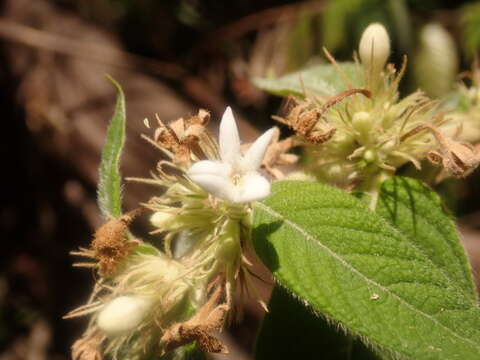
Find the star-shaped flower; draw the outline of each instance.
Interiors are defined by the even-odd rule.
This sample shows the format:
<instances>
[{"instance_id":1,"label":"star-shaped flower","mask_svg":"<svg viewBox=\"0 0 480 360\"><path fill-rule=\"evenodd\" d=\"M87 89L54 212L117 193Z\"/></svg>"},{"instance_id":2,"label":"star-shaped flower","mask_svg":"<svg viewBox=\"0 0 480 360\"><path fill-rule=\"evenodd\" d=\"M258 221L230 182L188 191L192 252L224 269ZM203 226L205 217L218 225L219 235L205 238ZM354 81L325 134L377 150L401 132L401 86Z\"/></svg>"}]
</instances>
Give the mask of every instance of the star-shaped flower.
<instances>
[{"instance_id":1,"label":"star-shaped flower","mask_svg":"<svg viewBox=\"0 0 480 360\"><path fill-rule=\"evenodd\" d=\"M266 198L270 193L270 182L258 173L268 146L274 133L274 128L267 131L256 140L250 147L242 157L240 150L240 140L235 120L231 108L227 107L220 124L219 141L220 161L215 161L205 160L197 162L191 166L187 173L190 178L203 189L215 196L234 203L245 203Z\"/></svg>"}]
</instances>

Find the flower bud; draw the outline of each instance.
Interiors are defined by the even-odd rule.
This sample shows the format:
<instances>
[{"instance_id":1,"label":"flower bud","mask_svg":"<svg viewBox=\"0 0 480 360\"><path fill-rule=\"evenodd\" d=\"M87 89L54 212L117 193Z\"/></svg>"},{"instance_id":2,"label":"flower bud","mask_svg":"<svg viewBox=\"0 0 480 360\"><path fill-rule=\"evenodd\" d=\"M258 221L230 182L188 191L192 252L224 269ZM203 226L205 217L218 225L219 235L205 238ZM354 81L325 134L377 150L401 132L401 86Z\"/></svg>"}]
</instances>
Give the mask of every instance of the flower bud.
<instances>
[{"instance_id":1,"label":"flower bud","mask_svg":"<svg viewBox=\"0 0 480 360\"><path fill-rule=\"evenodd\" d=\"M359 53L362 64L367 68L373 68L373 72L380 72L385 65L390 54L390 38L384 26L379 23L371 23L364 31L361 38L359 46Z\"/></svg>"},{"instance_id":2,"label":"flower bud","mask_svg":"<svg viewBox=\"0 0 480 360\"><path fill-rule=\"evenodd\" d=\"M439 24L435 23L431 23L424 26L420 33L420 45L413 64L414 68L414 73L417 79L419 87L432 97L440 97L445 95L451 90L455 83L457 75L459 61L454 40L448 31Z\"/></svg>"},{"instance_id":3,"label":"flower bud","mask_svg":"<svg viewBox=\"0 0 480 360\"><path fill-rule=\"evenodd\" d=\"M364 153L363 156L364 160L368 163L372 163L373 162L377 159L377 155L375 151L371 149L367 149Z\"/></svg>"},{"instance_id":4,"label":"flower bud","mask_svg":"<svg viewBox=\"0 0 480 360\"><path fill-rule=\"evenodd\" d=\"M150 221L153 226L160 228L164 228L168 226L174 221L175 215L174 215L170 213L161 211L157 211L150 217Z\"/></svg>"},{"instance_id":5,"label":"flower bud","mask_svg":"<svg viewBox=\"0 0 480 360\"><path fill-rule=\"evenodd\" d=\"M372 126L372 120L370 116L370 113L363 111L359 111L354 114L352 118L352 125L354 129L363 134L367 133L371 130Z\"/></svg>"},{"instance_id":6,"label":"flower bud","mask_svg":"<svg viewBox=\"0 0 480 360\"><path fill-rule=\"evenodd\" d=\"M327 174L329 178L330 179L331 179L335 182L340 180L345 176L345 172L341 165L339 164L332 164L332 165L328 167Z\"/></svg>"},{"instance_id":7,"label":"flower bud","mask_svg":"<svg viewBox=\"0 0 480 360\"><path fill-rule=\"evenodd\" d=\"M141 298L130 296L120 296L107 303L100 312L97 321L97 326L108 335L117 335L134 329L142 322L149 308L149 302Z\"/></svg>"}]
</instances>

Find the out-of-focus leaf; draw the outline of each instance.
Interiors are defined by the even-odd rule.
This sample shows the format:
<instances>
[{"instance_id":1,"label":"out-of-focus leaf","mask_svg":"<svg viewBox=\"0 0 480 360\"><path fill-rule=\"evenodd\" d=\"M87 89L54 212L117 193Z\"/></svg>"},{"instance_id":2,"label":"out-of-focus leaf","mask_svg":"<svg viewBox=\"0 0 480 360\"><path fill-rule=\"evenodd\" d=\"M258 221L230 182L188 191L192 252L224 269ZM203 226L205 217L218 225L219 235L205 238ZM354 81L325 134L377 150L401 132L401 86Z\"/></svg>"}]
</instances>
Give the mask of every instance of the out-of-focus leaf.
<instances>
[{"instance_id":1,"label":"out-of-focus leaf","mask_svg":"<svg viewBox=\"0 0 480 360\"><path fill-rule=\"evenodd\" d=\"M105 220L111 217L119 218L122 214L122 196L120 168L120 159L125 140L125 125L126 121L125 100L121 86L113 79L109 78L117 89L117 99L114 113L107 131L106 141L103 148L100 168L99 171L99 181L97 193L99 207Z\"/></svg>"},{"instance_id":2,"label":"out-of-focus leaf","mask_svg":"<svg viewBox=\"0 0 480 360\"><path fill-rule=\"evenodd\" d=\"M254 79L254 84L258 87L272 94L283 96L291 95L298 96L311 95L324 97L335 95L351 87L356 88L361 88L363 84L361 69L359 69L356 64L350 62L339 63L341 70L340 72L333 64L325 64L313 66L302 71L292 73L276 79L272 79L258 78Z\"/></svg>"},{"instance_id":3,"label":"out-of-focus leaf","mask_svg":"<svg viewBox=\"0 0 480 360\"><path fill-rule=\"evenodd\" d=\"M345 41L347 24L350 16L354 13L358 12L365 0L337 0L335 1L328 1L322 20L322 24L323 46L327 47L331 51L335 51Z\"/></svg>"},{"instance_id":4,"label":"out-of-focus leaf","mask_svg":"<svg viewBox=\"0 0 480 360\"><path fill-rule=\"evenodd\" d=\"M391 37L395 38L395 34L391 33L395 28L396 20L389 1L383 0L332 0L326 2L326 7L323 13L320 30L322 35L322 40L321 44L326 47L329 51L337 53L340 52L346 56L350 55L353 49L357 48L360 37L364 29L372 22L379 22L385 25L390 33Z\"/></svg>"},{"instance_id":5,"label":"out-of-focus leaf","mask_svg":"<svg viewBox=\"0 0 480 360\"><path fill-rule=\"evenodd\" d=\"M307 307L299 300L290 295L285 289L278 286L274 289L268 306L269 311L265 316L257 342L255 359L260 360L278 359L276 360L291 359L314 360L318 359L331 360L370 360L377 359L376 355L362 344L358 339L354 339L337 326L323 318L316 315L313 310Z\"/></svg>"},{"instance_id":6,"label":"out-of-focus leaf","mask_svg":"<svg viewBox=\"0 0 480 360\"><path fill-rule=\"evenodd\" d=\"M450 92L444 97L439 105L440 106L440 110L465 112L469 110L472 105L472 100L467 97L465 93L461 91L456 90Z\"/></svg>"},{"instance_id":7,"label":"out-of-focus leaf","mask_svg":"<svg viewBox=\"0 0 480 360\"><path fill-rule=\"evenodd\" d=\"M462 31L461 33L462 37L463 49L466 55L472 58L477 54L480 47L480 2L475 2L464 6L461 10L461 18L460 22L462 27Z\"/></svg>"},{"instance_id":8,"label":"out-of-focus leaf","mask_svg":"<svg viewBox=\"0 0 480 360\"><path fill-rule=\"evenodd\" d=\"M314 47L314 40L315 38L313 32L314 28L312 25L313 15L305 12L299 18L293 26L289 34L288 59L288 71L296 70L305 65L310 60L313 55Z\"/></svg>"}]
</instances>

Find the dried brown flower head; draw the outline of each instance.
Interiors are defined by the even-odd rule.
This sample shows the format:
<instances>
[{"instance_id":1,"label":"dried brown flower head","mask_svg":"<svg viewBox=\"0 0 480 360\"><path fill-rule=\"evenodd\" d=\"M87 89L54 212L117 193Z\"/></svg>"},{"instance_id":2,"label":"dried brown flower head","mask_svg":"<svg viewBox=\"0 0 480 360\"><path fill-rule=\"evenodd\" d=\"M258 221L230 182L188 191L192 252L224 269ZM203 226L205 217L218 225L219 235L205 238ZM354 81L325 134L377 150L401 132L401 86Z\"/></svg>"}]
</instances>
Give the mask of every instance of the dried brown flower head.
<instances>
[{"instance_id":1,"label":"dried brown flower head","mask_svg":"<svg viewBox=\"0 0 480 360\"><path fill-rule=\"evenodd\" d=\"M206 110L200 109L198 114L188 119L180 118L169 124L165 124L157 117L159 125L155 132L154 139L158 144L174 153L173 162L181 164L190 162L192 152L200 158L204 158L205 156L198 144L201 138L205 133L205 127L210 118L210 114Z\"/></svg>"},{"instance_id":2,"label":"dried brown flower head","mask_svg":"<svg viewBox=\"0 0 480 360\"><path fill-rule=\"evenodd\" d=\"M480 164L480 154L477 148L467 142L455 141L449 139L436 129L433 127L424 127L427 129L433 134L440 147L438 151L430 151L427 155L428 160L434 164L443 166L446 172L456 177L462 178L468 176Z\"/></svg>"},{"instance_id":3,"label":"dried brown flower head","mask_svg":"<svg viewBox=\"0 0 480 360\"><path fill-rule=\"evenodd\" d=\"M361 94L370 98L370 91L363 89L350 89L334 96L321 106L317 106L315 103L308 99L302 102L290 99L296 103L289 113L286 118L273 116L274 119L289 126L297 135L308 143L315 145L320 145L331 139L336 132L336 128L321 121L322 116L327 110L347 97L357 94Z\"/></svg>"},{"instance_id":4,"label":"dried brown flower head","mask_svg":"<svg viewBox=\"0 0 480 360\"><path fill-rule=\"evenodd\" d=\"M223 327L229 307L227 304L219 304L223 296L222 286L217 286L209 299L198 311L192 318L184 322L175 324L165 331L160 341L164 346L165 351L171 351L179 347L195 341L200 349L205 352L216 353L228 353L228 348L215 337L211 333L216 331L220 331Z\"/></svg>"},{"instance_id":5,"label":"dried brown flower head","mask_svg":"<svg viewBox=\"0 0 480 360\"><path fill-rule=\"evenodd\" d=\"M105 276L110 276L114 274L120 262L125 259L135 245L135 243L128 240L127 232L128 226L133 220L134 218L141 210L137 210L125 215L118 219L112 219L103 225L96 231L91 245L91 249L93 252L93 257L98 260L98 265L100 273Z\"/></svg>"}]
</instances>

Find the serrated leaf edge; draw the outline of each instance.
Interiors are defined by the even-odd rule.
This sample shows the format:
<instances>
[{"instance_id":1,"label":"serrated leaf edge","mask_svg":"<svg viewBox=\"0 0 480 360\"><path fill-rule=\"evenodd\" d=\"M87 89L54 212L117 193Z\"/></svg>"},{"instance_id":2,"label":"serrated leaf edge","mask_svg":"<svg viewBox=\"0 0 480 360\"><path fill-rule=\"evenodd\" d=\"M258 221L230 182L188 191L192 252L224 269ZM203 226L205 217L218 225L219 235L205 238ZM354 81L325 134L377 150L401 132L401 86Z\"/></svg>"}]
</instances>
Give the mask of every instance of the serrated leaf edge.
<instances>
[{"instance_id":1,"label":"serrated leaf edge","mask_svg":"<svg viewBox=\"0 0 480 360\"><path fill-rule=\"evenodd\" d=\"M323 244L313 236L306 231L297 224L286 218L282 215L264 204L257 201L254 206L260 208L273 217L283 221L286 224L301 234L307 239L318 245L343 265L362 278L368 283L375 286L384 291L412 311L426 318L446 330L454 336L461 340L470 344L475 348L480 349L480 345L467 338L464 338L429 315L422 312L417 309L397 295L393 293L387 288L370 279L347 262L339 255ZM404 234L399 233L403 238ZM298 293L297 296L301 297ZM289 291L293 291L290 288Z\"/></svg>"},{"instance_id":2,"label":"serrated leaf edge","mask_svg":"<svg viewBox=\"0 0 480 360\"><path fill-rule=\"evenodd\" d=\"M408 182L411 187L416 186L413 190L417 190L420 196L430 200L429 197L421 192L420 186L430 191L433 196L432 201L436 202L438 206L442 206L442 199L428 186L420 182L416 182L412 184L410 180L415 180L413 179L400 177L399 180ZM472 275L471 268L470 271L462 266L462 271L464 276L468 277L471 293L460 287L456 287L469 298L473 297L474 305L478 305L478 296ZM448 239L443 232L438 231L435 225L427 217L422 217L424 221L435 229L437 234L443 238L448 245L450 249L455 250L454 245ZM407 239L410 238L399 229L393 228L399 233L404 237L405 237L410 245L426 256L424 250L420 248L413 242ZM463 250L464 256L467 260L467 266L471 266L464 248L460 243L459 247ZM441 268L440 271L451 281L452 281L445 269ZM398 200L403 206L408 207L408 203L399 198ZM384 183L380 192L380 199L382 196L382 192L386 192L385 185ZM453 225L456 234L460 239L460 235L457 228ZM462 259L458 258L457 253L455 256L461 265L463 265ZM450 221L452 221L452 216L447 215ZM375 212L380 217L383 219L383 216ZM432 262L435 266L437 268L436 264Z\"/></svg>"}]
</instances>

